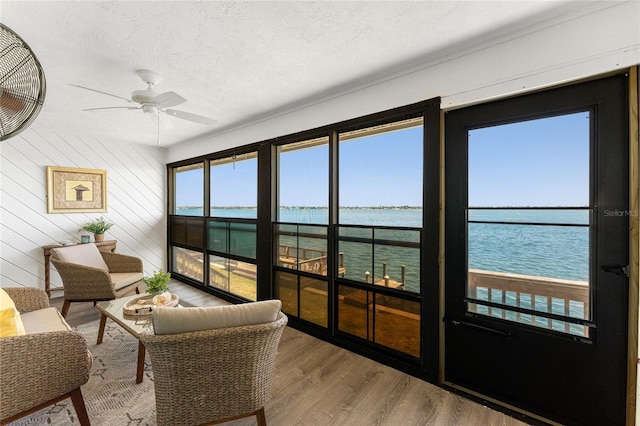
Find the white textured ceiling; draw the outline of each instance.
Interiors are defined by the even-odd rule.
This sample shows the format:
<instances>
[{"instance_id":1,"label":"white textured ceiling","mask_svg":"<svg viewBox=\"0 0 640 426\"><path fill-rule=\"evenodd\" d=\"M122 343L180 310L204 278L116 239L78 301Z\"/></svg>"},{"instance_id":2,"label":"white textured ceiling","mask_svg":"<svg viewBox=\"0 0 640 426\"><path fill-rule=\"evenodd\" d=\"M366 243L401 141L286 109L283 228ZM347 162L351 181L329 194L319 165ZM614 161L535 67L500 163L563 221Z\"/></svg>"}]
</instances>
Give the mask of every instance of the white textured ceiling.
<instances>
[{"instance_id":1,"label":"white textured ceiling","mask_svg":"<svg viewBox=\"0 0 640 426\"><path fill-rule=\"evenodd\" d=\"M76 84L124 97L146 86L135 73L136 69L151 69L164 78L155 88L157 92L174 91L189 100L175 109L210 117L218 121L216 126L210 127L171 117L174 129L160 131L160 145L167 146L223 132L386 79L448 58L463 50L471 50L576 10L591 2L565 1L473 1L314 2L124 1L2 1L0 5L0 21L12 29L31 46L43 66L47 81L47 94L44 106L33 126L51 131L144 144L157 144L155 123L138 110L81 111L87 108L130 105L116 98L70 86Z\"/></svg>"}]
</instances>

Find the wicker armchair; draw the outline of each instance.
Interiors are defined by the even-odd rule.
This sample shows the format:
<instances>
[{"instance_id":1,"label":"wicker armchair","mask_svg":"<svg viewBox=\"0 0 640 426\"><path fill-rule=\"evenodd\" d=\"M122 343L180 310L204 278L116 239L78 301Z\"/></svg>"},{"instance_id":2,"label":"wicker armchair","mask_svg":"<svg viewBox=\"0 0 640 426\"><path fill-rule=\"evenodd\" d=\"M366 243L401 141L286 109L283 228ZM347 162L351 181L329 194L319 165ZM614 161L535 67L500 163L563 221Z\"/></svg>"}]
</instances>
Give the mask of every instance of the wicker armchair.
<instances>
[{"instance_id":1,"label":"wicker armchair","mask_svg":"<svg viewBox=\"0 0 640 426\"><path fill-rule=\"evenodd\" d=\"M275 322L167 335L141 335L140 339L148 349L154 373L157 421L158 426L197 425L205 423L219 423L255 415L259 425L266 426L264 406L267 401L275 363L275 359L280 338L289 319L280 311Z\"/></svg>"},{"instance_id":2,"label":"wicker armchair","mask_svg":"<svg viewBox=\"0 0 640 426\"><path fill-rule=\"evenodd\" d=\"M43 314L36 311L49 309L49 299L43 290L32 288L3 288L15 304L16 308L24 319L27 334L18 336L0 338L0 424L4 425L60 401L70 397L81 425L90 425L80 387L88 381L91 361L86 342L81 335L73 331L41 331L43 326L36 324ZM30 335L27 319L30 315L34 315L30 322L35 324L39 330ZM68 327L57 313L60 325L57 329Z\"/></svg>"},{"instance_id":3,"label":"wicker armchair","mask_svg":"<svg viewBox=\"0 0 640 426\"><path fill-rule=\"evenodd\" d=\"M64 301L61 315L66 318L71 302L79 302L94 301L94 306L97 301L112 300L135 292L139 294L144 289L143 276L143 267L142 260L136 257L116 253L99 251L94 244L84 244L68 247L57 248L51 250L51 261L60 275L62 280L64 291ZM68 253L84 249L96 256L100 256L103 263L103 267L97 267L93 264L84 264L79 261L70 261Z\"/></svg>"}]
</instances>

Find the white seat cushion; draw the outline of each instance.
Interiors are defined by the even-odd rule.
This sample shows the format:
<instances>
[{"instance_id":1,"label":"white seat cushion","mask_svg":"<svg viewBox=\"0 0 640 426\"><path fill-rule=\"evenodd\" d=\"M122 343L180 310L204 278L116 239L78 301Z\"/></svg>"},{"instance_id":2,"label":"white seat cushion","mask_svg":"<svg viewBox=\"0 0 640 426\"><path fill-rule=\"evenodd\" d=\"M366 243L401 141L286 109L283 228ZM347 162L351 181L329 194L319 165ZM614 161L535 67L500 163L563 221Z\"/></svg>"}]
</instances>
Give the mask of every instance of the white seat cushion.
<instances>
[{"instance_id":1,"label":"white seat cushion","mask_svg":"<svg viewBox=\"0 0 640 426\"><path fill-rule=\"evenodd\" d=\"M21 314L25 328L26 334L34 334L59 331L72 331L72 329L65 320L57 309L53 307L42 309ZM91 368L93 360L92 354L87 349L87 356L89 368Z\"/></svg>"},{"instance_id":2,"label":"white seat cushion","mask_svg":"<svg viewBox=\"0 0 640 426\"><path fill-rule=\"evenodd\" d=\"M143 279L143 272L126 272L124 273L110 273L111 280L114 286L114 290L118 290Z\"/></svg>"},{"instance_id":3,"label":"white seat cushion","mask_svg":"<svg viewBox=\"0 0 640 426\"><path fill-rule=\"evenodd\" d=\"M52 249L60 260L66 262L92 267L98 268L109 271L108 267L96 245L92 242L87 244L79 244L71 246L61 247Z\"/></svg>"},{"instance_id":4,"label":"white seat cushion","mask_svg":"<svg viewBox=\"0 0 640 426\"><path fill-rule=\"evenodd\" d=\"M55 331L68 331L72 329L66 322L58 310L52 306L48 308L42 309L21 314L21 318L27 335Z\"/></svg>"},{"instance_id":5,"label":"white seat cushion","mask_svg":"<svg viewBox=\"0 0 640 426\"><path fill-rule=\"evenodd\" d=\"M243 304L208 307L186 307L182 308L164 307L157 308L152 316L155 334L174 334L188 332L240 326L267 323L276 321L282 305L280 300L268 300Z\"/></svg>"}]
</instances>

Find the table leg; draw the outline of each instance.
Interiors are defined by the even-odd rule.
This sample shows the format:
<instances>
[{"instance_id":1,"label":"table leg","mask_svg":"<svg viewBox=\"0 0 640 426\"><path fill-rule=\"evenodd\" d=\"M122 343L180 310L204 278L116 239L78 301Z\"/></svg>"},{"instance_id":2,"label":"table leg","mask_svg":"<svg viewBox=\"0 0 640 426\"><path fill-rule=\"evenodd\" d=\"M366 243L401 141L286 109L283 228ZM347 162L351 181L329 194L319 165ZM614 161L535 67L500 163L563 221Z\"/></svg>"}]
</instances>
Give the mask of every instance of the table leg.
<instances>
[{"instance_id":1,"label":"table leg","mask_svg":"<svg viewBox=\"0 0 640 426\"><path fill-rule=\"evenodd\" d=\"M105 326L107 317L106 314L102 313L101 315L97 340L97 344L101 344L102 343Z\"/></svg>"},{"instance_id":2,"label":"table leg","mask_svg":"<svg viewBox=\"0 0 640 426\"><path fill-rule=\"evenodd\" d=\"M143 343L139 340L138 357L137 369L136 378L136 384L142 383L143 379L144 367L144 363L145 359L146 349Z\"/></svg>"}]
</instances>

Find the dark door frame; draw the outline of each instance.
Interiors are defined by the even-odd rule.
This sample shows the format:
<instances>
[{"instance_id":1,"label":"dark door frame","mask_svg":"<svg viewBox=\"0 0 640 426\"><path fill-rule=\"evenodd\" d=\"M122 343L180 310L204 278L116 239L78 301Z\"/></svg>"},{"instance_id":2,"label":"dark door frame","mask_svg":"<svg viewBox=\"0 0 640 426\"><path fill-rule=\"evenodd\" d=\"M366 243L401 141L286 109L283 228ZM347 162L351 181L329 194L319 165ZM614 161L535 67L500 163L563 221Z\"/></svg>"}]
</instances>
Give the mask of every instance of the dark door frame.
<instances>
[{"instance_id":1,"label":"dark door frame","mask_svg":"<svg viewBox=\"0 0 640 426\"><path fill-rule=\"evenodd\" d=\"M571 424L598 422L598 414L591 413L585 416L583 408L596 406L601 392L611 397L616 406L605 410L608 424L624 424L627 382L628 278L615 276L599 268L592 270L592 297L593 318L597 326L592 343L583 343L536 330L523 330L522 325L467 315L464 301L466 287L467 130L589 109L597 115L593 130L597 142L592 157L600 166L591 171L596 173L594 194L598 196L591 202L595 208L600 235L607 234L608 241L617 240L628 249L629 227L616 222L625 218L605 216L601 207L625 212L629 208L629 194L626 184L619 188L610 183L614 178L608 175L615 163L628 167L628 79L626 75L605 78L470 107L446 113L445 142L445 359L444 362L444 383L541 419L550 419ZM498 345L501 340L531 342L530 346L540 351L536 355L544 358L546 352L536 345L546 345L555 351L578 351L590 361L583 364L591 369L592 383L598 385L592 391L582 391L578 385L573 392L567 392L574 408L566 408L570 404L547 404L545 407L526 399L527 391L518 396L508 392L506 385L497 385L497 375L485 372L474 377L470 370L463 376L455 371L466 361L461 351L465 351L469 363L475 358L471 348L484 344L483 350L499 352L490 345ZM611 251L604 239L597 237L592 248L599 265L626 264L626 259ZM600 350L615 347L615 357L592 356L587 345ZM475 327L461 333L452 323L463 321ZM522 355L526 343L502 348L519 348L514 354ZM607 360L607 367L593 369L598 360ZM516 369L523 364L512 360L510 367ZM621 311L612 311L608 306L621 306ZM493 386L485 386L481 382L494 381ZM624 182L628 183L628 171L624 171ZM487 330L495 333L473 334ZM517 391L519 386L514 383L512 389ZM548 389L537 389L537 392L546 392Z\"/></svg>"}]
</instances>

